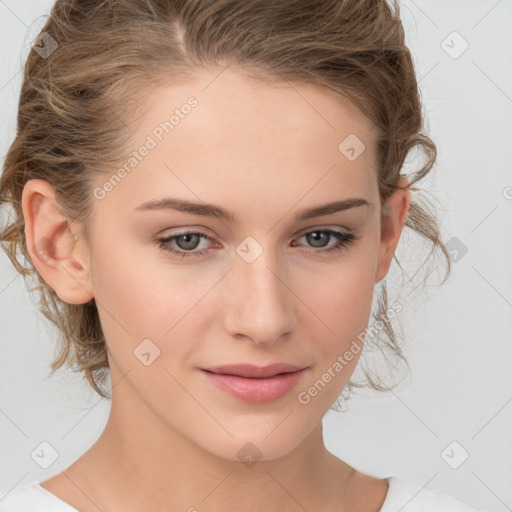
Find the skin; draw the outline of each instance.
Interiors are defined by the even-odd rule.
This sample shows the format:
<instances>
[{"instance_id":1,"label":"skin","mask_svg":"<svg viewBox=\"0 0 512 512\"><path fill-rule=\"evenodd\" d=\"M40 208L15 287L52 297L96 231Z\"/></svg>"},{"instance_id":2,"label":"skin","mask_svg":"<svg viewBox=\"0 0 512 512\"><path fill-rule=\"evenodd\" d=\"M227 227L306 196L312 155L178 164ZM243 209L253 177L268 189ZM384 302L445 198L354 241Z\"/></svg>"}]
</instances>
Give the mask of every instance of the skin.
<instances>
[{"instance_id":1,"label":"skin","mask_svg":"<svg viewBox=\"0 0 512 512\"><path fill-rule=\"evenodd\" d=\"M389 488L387 482L359 472L327 451L322 436L322 418L346 385L357 364L361 351L308 403L302 405L296 396L317 381L368 325L374 286L386 276L406 219L410 201L410 189L396 191L386 203L391 215L382 218L375 167L376 131L370 120L345 97L315 85L268 84L248 78L232 68L223 72L202 70L187 82L145 91L146 111L132 126L133 134L127 153L140 147L153 130L192 95L199 103L137 166L101 200L93 198L92 237L88 244L78 224L68 221L57 206L55 190L43 180L30 180L24 188L22 201L28 245L37 270L63 301L79 304L95 298L106 339L112 379L112 408L105 430L93 446L64 471L42 483L45 488L81 511L160 511L293 510L379 511ZM200 367L246 362L261 366L281 361L307 367L296 389L274 402L253 404L226 394L205 379ZM136 212L134 208L146 201L170 196L218 205L234 211L236 222L171 210ZM299 222L293 219L299 210L353 197L363 197L369 204ZM167 244L178 250L194 252L204 249L204 255L179 258L159 247L153 239L187 230L202 233L213 239L197 238L187 243L175 239ZM326 235L318 241L304 234L328 228L355 234L357 239L338 252L313 253L336 245L337 239ZM349 134L356 134L367 148L352 162L337 147ZM145 338L159 348L160 356L146 367L133 353ZM250 264L235 249L250 235L264 251ZM241 462L236 453L250 441L259 451L259 460L249 467ZM33 247L41 239L47 243L44 256ZM101 187L107 176L97 178Z\"/></svg>"}]
</instances>

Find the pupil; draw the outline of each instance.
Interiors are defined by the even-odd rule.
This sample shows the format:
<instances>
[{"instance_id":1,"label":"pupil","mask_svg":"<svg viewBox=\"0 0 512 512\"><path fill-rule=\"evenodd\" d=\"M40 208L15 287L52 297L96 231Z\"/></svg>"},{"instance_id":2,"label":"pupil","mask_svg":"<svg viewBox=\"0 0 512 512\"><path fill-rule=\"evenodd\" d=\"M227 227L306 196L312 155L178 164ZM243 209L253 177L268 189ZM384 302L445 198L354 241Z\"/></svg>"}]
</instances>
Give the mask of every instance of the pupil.
<instances>
[{"instance_id":1,"label":"pupil","mask_svg":"<svg viewBox=\"0 0 512 512\"><path fill-rule=\"evenodd\" d=\"M197 244L197 239L195 245L193 242L190 247L190 239L197 238L198 236L199 235L190 234L186 234L181 236L181 237L177 239L177 242L181 242L179 241L182 240L186 243L184 245L180 243L178 243L181 249L192 249L196 248Z\"/></svg>"},{"instance_id":2,"label":"pupil","mask_svg":"<svg viewBox=\"0 0 512 512\"><path fill-rule=\"evenodd\" d=\"M323 232L313 232L307 236L311 236L311 237L315 243L312 244L312 245L317 247L321 247L326 244L315 245L315 244L317 241L321 241L321 238L324 237L324 238L329 235L328 234Z\"/></svg>"}]
</instances>

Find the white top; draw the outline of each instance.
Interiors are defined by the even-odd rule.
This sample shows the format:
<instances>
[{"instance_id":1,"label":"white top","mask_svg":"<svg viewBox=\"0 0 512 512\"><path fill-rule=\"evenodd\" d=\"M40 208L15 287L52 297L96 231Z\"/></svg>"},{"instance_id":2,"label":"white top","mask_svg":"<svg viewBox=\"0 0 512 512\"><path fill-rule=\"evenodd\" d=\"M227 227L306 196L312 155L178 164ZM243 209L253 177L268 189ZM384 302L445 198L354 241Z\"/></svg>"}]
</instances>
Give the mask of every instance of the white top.
<instances>
[{"instance_id":1,"label":"white top","mask_svg":"<svg viewBox=\"0 0 512 512\"><path fill-rule=\"evenodd\" d=\"M396 476L386 478L390 486L387 495L380 512L484 512L484 511L476 509L441 491L422 489L419 485ZM0 494L0 512L80 512L44 488L37 482L32 482L15 488L9 492Z\"/></svg>"}]
</instances>

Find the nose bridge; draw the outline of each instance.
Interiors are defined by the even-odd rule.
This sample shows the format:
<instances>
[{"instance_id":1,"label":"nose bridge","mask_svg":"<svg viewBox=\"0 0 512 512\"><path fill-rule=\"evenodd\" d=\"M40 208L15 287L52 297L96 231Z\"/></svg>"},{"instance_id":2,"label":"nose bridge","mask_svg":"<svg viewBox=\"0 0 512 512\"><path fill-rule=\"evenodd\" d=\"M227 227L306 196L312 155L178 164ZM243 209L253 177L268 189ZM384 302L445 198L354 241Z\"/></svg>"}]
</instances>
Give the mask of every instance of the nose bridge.
<instances>
[{"instance_id":1,"label":"nose bridge","mask_svg":"<svg viewBox=\"0 0 512 512\"><path fill-rule=\"evenodd\" d=\"M293 317L293 296L286 284L285 268L281 265L275 251L269 248L265 248L253 239L244 241L238 246L233 270L230 274L230 299L228 317L228 328L233 335L244 335L251 338L256 344L267 344L275 341L292 327Z\"/></svg>"}]
</instances>

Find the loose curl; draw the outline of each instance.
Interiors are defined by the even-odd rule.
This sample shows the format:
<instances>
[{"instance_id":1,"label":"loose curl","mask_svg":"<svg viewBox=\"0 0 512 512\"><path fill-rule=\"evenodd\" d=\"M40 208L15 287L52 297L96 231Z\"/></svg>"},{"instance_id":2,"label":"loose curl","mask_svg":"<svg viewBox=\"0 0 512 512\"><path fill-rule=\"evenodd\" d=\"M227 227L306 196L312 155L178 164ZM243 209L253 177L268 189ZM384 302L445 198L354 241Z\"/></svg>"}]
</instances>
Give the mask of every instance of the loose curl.
<instances>
[{"instance_id":1,"label":"loose curl","mask_svg":"<svg viewBox=\"0 0 512 512\"><path fill-rule=\"evenodd\" d=\"M55 188L58 202L68 219L80 222L89 241L94 176L109 164L116 165L127 144L129 128L122 114L137 109L136 92L157 83L178 82L200 68L220 68L232 64L262 81L314 84L331 89L349 98L377 126L378 183L384 216L386 199L398 188L398 179L408 153L418 147L427 159L422 167L409 175L410 188L429 173L436 160L436 145L423 131L423 114L413 61L406 44L397 1L378 0L218 0L57 0L42 31L55 40L59 47L46 59L33 49L27 58L19 103L16 136L6 156L0 183L0 206L10 205L15 215L0 231L1 245L18 271L26 278L37 279L31 290L39 292L38 309L56 326L60 334L59 351L51 365L52 373L66 363L83 373L94 390L103 397L109 398L104 389L108 367L106 344L94 298L85 304L65 304L37 272L27 249L21 200L24 183L33 178L45 180ZM438 249L447 261L447 278L451 264L431 203L418 201L413 195L406 226L432 245L428 257ZM397 356L407 363L388 315L388 298L385 280L380 286L375 317L382 319L383 328L377 334L379 349ZM381 391L392 389L365 369L367 385L350 381L347 387L369 387Z\"/></svg>"}]
</instances>

